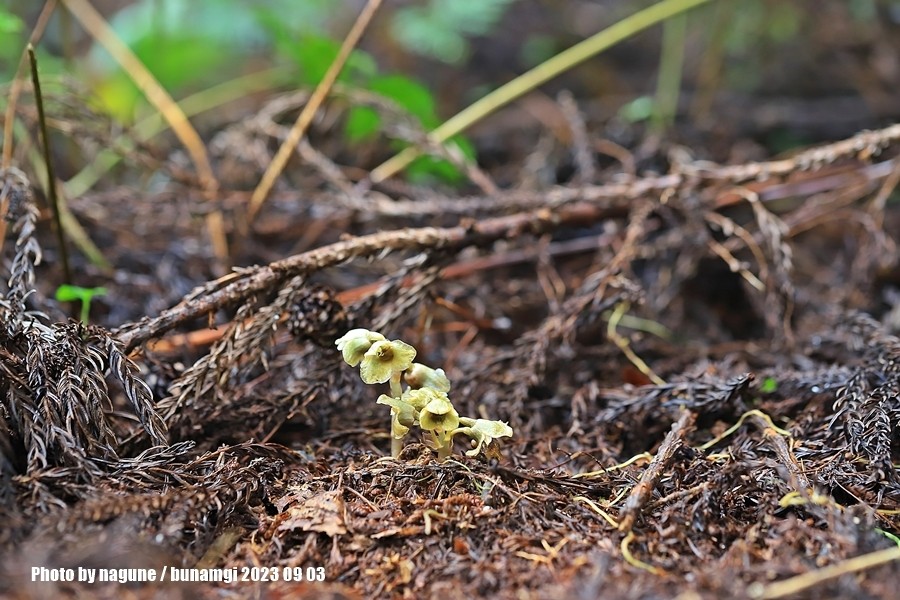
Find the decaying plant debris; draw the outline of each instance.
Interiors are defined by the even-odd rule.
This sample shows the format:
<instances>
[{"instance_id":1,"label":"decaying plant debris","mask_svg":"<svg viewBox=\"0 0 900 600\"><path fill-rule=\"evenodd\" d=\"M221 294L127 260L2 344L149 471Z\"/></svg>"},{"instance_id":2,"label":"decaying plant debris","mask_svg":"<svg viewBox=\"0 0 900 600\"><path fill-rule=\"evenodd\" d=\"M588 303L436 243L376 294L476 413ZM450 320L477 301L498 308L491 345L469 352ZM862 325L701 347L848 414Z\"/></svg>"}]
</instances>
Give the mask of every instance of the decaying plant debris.
<instances>
[{"instance_id":1,"label":"decaying plant debris","mask_svg":"<svg viewBox=\"0 0 900 600\"><path fill-rule=\"evenodd\" d=\"M8 285L0 302L0 538L5 554L0 590L17 598L87 593L76 584L30 583L30 566L178 567L324 567L327 583L193 584L127 587L130 595L356 597L671 597L690 590L704 597L781 597L773 582L895 545L885 534L900 534L900 344L896 314L898 204L889 200L900 173L900 126L896 125L771 161L728 166L657 154L642 160L667 166L665 175L623 175L620 164L594 164L586 130L572 136L573 176L567 184L499 189L488 173L468 172L484 195L456 198L398 184L356 185L313 144L301 148L302 163L273 197L240 249L242 266L218 278L199 216L218 208L237 225L247 194L226 191L212 207L174 158L154 164L172 172L167 190L147 197L118 190L74 199L71 208L117 265L101 326L67 323L46 296L56 274L36 266L52 237L41 234L30 184L18 169L1 173L15 243L6 242ZM516 431L499 458L438 461L426 447L413 443L391 461L384 411L342 363L333 340L354 326L376 329L409 339L427 363L447 369L461 412L509 421ZM283 120L304 98L286 97L267 105L256 118L224 129L212 146L231 161L222 178L257 178ZM893 597L900 567L896 561L865 572L825 579L809 597ZM574 129L584 128L571 99L561 100ZM92 586L90 593L120 597L122 586ZM144 165L152 159L132 145L128 158ZM81 261L82 272L101 281L105 275ZM100 143L86 130L79 141Z\"/></svg>"}]
</instances>

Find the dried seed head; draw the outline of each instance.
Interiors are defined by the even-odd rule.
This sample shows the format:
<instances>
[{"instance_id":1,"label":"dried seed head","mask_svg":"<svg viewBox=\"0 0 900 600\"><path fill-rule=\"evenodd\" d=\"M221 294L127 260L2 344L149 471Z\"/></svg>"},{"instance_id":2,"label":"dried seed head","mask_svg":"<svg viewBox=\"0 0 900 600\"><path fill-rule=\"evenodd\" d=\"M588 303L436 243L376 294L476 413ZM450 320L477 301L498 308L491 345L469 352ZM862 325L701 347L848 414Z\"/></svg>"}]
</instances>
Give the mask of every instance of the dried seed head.
<instances>
[{"instance_id":1,"label":"dried seed head","mask_svg":"<svg viewBox=\"0 0 900 600\"><path fill-rule=\"evenodd\" d=\"M326 347L334 337L341 331L346 329L347 315L342 304L338 300L333 290L325 286L315 285L307 289L302 287L293 298L288 308L287 326L292 335L299 340L309 340Z\"/></svg>"}]
</instances>

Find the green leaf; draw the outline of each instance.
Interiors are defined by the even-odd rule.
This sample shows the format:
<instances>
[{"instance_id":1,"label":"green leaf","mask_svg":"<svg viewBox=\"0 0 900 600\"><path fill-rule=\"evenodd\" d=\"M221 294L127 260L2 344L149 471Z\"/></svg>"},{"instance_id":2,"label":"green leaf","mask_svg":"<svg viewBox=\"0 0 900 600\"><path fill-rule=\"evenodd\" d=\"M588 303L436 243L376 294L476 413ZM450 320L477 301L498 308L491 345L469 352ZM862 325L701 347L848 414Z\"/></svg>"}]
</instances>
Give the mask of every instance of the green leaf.
<instances>
[{"instance_id":1,"label":"green leaf","mask_svg":"<svg viewBox=\"0 0 900 600\"><path fill-rule=\"evenodd\" d=\"M340 46L338 42L328 38L312 35L305 35L301 42L294 47L293 57L301 69L301 78L307 85L316 85L322 80L329 67L338 54Z\"/></svg>"},{"instance_id":2,"label":"green leaf","mask_svg":"<svg viewBox=\"0 0 900 600\"><path fill-rule=\"evenodd\" d=\"M897 536L885 530L876 527L875 530L883 535L892 541L900 547L900 537Z\"/></svg>"},{"instance_id":3,"label":"green leaf","mask_svg":"<svg viewBox=\"0 0 900 600\"><path fill-rule=\"evenodd\" d=\"M5 9L0 8L0 34L6 35L21 32L24 28L24 23L19 17L9 12Z\"/></svg>"},{"instance_id":4,"label":"green leaf","mask_svg":"<svg viewBox=\"0 0 900 600\"><path fill-rule=\"evenodd\" d=\"M641 96L626 104L619 109L619 116L630 123L636 123L644 121L648 119L653 115L655 108L653 99L649 96Z\"/></svg>"},{"instance_id":5,"label":"green leaf","mask_svg":"<svg viewBox=\"0 0 900 600\"><path fill-rule=\"evenodd\" d=\"M425 185L432 183L436 180L453 185L459 183L464 180L464 176L454 164L446 160L428 156L422 156L413 161L407 170L407 177L414 183ZM461 136L456 136L447 143L455 143L461 153L469 160L475 160L474 146L465 138Z\"/></svg>"},{"instance_id":6,"label":"green leaf","mask_svg":"<svg viewBox=\"0 0 900 600\"><path fill-rule=\"evenodd\" d=\"M298 37L284 40L279 43L279 49L297 63L301 71L301 80L305 85L313 86L319 83L339 53L340 43L330 38L312 34L306 34ZM377 65L373 57L368 53L355 49L351 54L344 68L338 78L339 81L362 81L374 75L377 71Z\"/></svg>"},{"instance_id":7,"label":"green leaf","mask_svg":"<svg viewBox=\"0 0 900 600\"><path fill-rule=\"evenodd\" d=\"M88 323L91 301L93 297L104 295L108 292L105 287L88 288L66 284L58 286L55 295L56 300L61 302L74 301L81 301L81 307L80 318L83 323Z\"/></svg>"},{"instance_id":8,"label":"green leaf","mask_svg":"<svg viewBox=\"0 0 900 600\"><path fill-rule=\"evenodd\" d=\"M136 108L143 101L143 96L137 87L126 73L119 71L99 81L94 87L94 93L101 108L120 122L129 124L134 121Z\"/></svg>"},{"instance_id":9,"label":"green leaf","mask_svg":"<svg viewBox=\"0 0 900 600\"><path fill-rule=\"evenodd\" d=\"M407 176L410 181L419 185L428 185L433 183L437 180L452 184L458 184L464 179L463 175L453 164L448 161L428 156L423 156L418 158L410 164L406 171Z\"/></svg>"},{"instance_id":10,"label":"green leaf","mask_svg":"<svg viewBox=\"0 0 900 600\"><path fill-rule=\"evenodd\" d=\"M377 111L369 107L363 106L355 106L350 109L344 128L346 138L351 142L357 142L370 139L379 131L381 123L381 119Z\"/></svg>"},{"instance_id":11,"label":"green leaf","mask_svg":"<svg viewBox=\"0 0 900 600\"><path fill-rule=\"evenodd\" d=\"M407 77L400 75L390 75L373 78L368 85L368 89L391 100L419 119L423 126L429 129L433 129L439 125L439 121L435 111L435 102L432 93L424 86Z\"/></svg>"},{"instance_id":12,"label":"green leaf","mask_svg":"<svg viewBox=\"0 0 900 600\"><path fill-rule=\"evenodd\" d=\"M417 118L424 128L432 129L438 126L440 122L436 114L433 94L424 86L409 78L399 75L373 77L364 86L370 91L376 93L393 102L413 116ZM349 112L345 127L347 138L353 142L371 138L378 132L381 122L380 117L375 109L368 107L353 107Z\"/></svg>"},{"instance_id":13,"label":"green leaf","mask_svg":"<svg viewBox=\"0 0 900 600\"><path fill-rule=\"evenodd\" d=\"M393 37L409 51L436 59L451 64L457 64L462 61L468 51L468 42L450 25L433 16L432 12L421 7L412 7L397 12L391 24L391 32Z\"/></svg>"},{"instance_id":14,"label":"green leaf","mask_svg":"<svg viewBox=\"0 0 900 600\"><path fill-rule=\"evenodd\" d=\"M132 48L137 56L166 89L180 89L187 85L198 86L206 82L213 82L221 79L228 69L236 64L235 58L237 54L233 46L215 43L211 40L188 33L169 35L156 32L135 42Z\"/></svg>"},{"instance_id":15,"label":"green leaf","mask_svg":"<svg viewBox=\"0 0 900 600\"><path fill-rule=\"evenodd\" d=\"M469 52L469 44L465 36L479 36L488 34L495 26L505 10L514 0L432 0L425 6L415 6L401 9L397 11L391 23L391 31L394 39L411 52L436 59L451 64L457 64L463 60Z\"/></svg>"},{"instance_id":16,"label":"green leaf","mask_svg":"<svg viewBox=\"0 0 900 600\"><path fill-rule=\"evenodd\" d=\"M0 80L5 81L13 77L16 65L25 43L23 32L24 26L20 18L8 12L5 8L0 8ZM39 62L43 71L46 75L43 62Z\"/></svg>"},{"instance_id":17,"label":"green leaf","mask_svg":"<svg viewBox=\"0 0 900 600\"><path fill-rule=\"evenodd\" d=\"M772 377L766 377L760 387L760 391L763 393L772 393L776 391L778 387L777 381Z\"/></svg>"},{"instance_id":18,"label":"green leaf","mask_svg":"<svg viewBox=\"0 0 900 600\"><path fill-rule=\"evenodd\" d=\"M93 297L98 296L107 295L107 290L105 287L85 288L78 286L66 284L62 284L57 289L55 293L55 298L57 301L64 302L80 300L81 301L90 301Z\"/></svg>"},{"instance_id":19,"label":"green leaf","mask_svg":"<svg viewBox=\"0 0 900 600\"><path fill-rule=\"evenodd\" d=\"M460 32L470 35L486 35L496 24L508 6L516 0L432 0L432 13L437 21L438 18Z\"/></svg>"}]
</instances>

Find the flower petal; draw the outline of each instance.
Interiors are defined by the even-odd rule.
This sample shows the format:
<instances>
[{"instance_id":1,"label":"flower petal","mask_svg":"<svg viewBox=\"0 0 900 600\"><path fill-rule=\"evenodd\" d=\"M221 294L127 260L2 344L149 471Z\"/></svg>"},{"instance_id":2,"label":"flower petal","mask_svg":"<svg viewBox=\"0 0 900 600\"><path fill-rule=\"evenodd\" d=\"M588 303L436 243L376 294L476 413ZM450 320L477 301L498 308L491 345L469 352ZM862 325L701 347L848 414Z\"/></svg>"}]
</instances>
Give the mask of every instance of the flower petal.
<instances>
[{"instance_id":1,"label":"flower petal","mask_svg":"<svg viewBox=\"0 0 900 600\"><path fill-rule=\"evenodd\" d=\"M336 341L337 349L342 352L342 355L345 362L354 367L360 363L372 344L378 341L385 340L384 335L364 329L353 329Z\"/></svg>"},{"instance_id":2,"label":"flower petal","mask_svg":"<svg viewBox=\"0 0 900 600\"><path fill-rule=\"evenodd\" d=\"M350 341L356 339L365 339L372 343L376 341L385 340L386 338L379 333L368 330L367 329L357 328L349 331L335 342L339 351L342 351L345 344Z\"/></svg>"},{"instance_id":3,"label":"flower petal","mask_svg":"<svg viewBox=\"0 0 900 600\"><path fill-rule=\"evenodd\" d=\"M393 357L392 369L399 372L404 371L410 367L417 354L416 348L400 340L394 340L390 342L394 354Z\"/></svg>"},{"instance_id":4,"label":"flower petal","mask_svg":"<svg viewBox=\"0 0 900 600\"><path fill-rule=\"evenodd\" d=\"M360 375L363 382L369 384L383 383L389 380L393 372L389 362L383 362L374 357L369 356L367 353L362 360L360 367Z\"/></svg>"},{"instance_id":5,"label":"flower petal","mask_svg":"<svg viewBox=\"0 0 900 600\"><path fill-rule=\"evenodd\" d=\"M377 403L390 406L393 413L397 415L400 422L409 427L415 424L418 412L412 405L400 399L393 398L383 394L378 398Z\"/></svg>"},{"instance_id":6,"label":"flower petal","mask_svg":"<svg viewBox=\"0 0 900 600\"><path fill-rule=\"evenodd\" d=\"M361 378L366 383L383 383L389 380L393 373L398 373L408 368L417 351L411 346L399 340L390 341L381 340L373 343L365 353L362 359Z\"/></svg>"},{"instance_id":7,"label":"flower petal","mask_svg":"<svg viewBox=\"0 0 900 600\"><path fill-rule=\"evenodd\" d=\"M431 388L424 388L420 389L408 389L402 394L401 398L412 405L418 410L421 410L433 400L442 398L449 401L446 395Z\"/></svg>"},{"instance_id":8,"label":"flower petal","mask_svg":"<svg viewBox=\"0 0 900 600\"><path fill-rule=\"evenodd\" d=\"M500 421L496 421L481 419L477 419L472 429L480 433L486 438L488 443L494 439L502 437L511 437L513 434L513 430L507 423Z\"/></svg>"},{"instance_id":9,"label":"flower petal","mask_svg":"<svg viewBox=\"0 0 900 600\"><path fill-rule=\"evenodd\" d=\"M382 394L378 399L376 403L390 406L392 417L392 436L396 439L403 439L409 432L410 427L416 423L417 412L413 406L403 400L395 398Z\"/></svg>"},{"instance_id":10,"label":"flower petal","mask_svg":"<svg viewBox=\"0 0 900 600\"><path fill-rule=\"evenodd\" d=\"M450 390L450 382L443 370L444 369L434 369L423 364L419 363L413 363L404 376L406 383L413 389L429 388L446 393Z\"/></svg>"},{"instance_id":11,"label":"flower petal","mask_svg":"<svg viewBox=\"0 0 900 600\"><path fill-rule=\"evenodd\" d=\"M457 428L459 424L459 415L448 399L437 397L430 402L419 412L419 420L420 426L423 430L442 431L451 431Z\"/></svg>"}]
</instances>

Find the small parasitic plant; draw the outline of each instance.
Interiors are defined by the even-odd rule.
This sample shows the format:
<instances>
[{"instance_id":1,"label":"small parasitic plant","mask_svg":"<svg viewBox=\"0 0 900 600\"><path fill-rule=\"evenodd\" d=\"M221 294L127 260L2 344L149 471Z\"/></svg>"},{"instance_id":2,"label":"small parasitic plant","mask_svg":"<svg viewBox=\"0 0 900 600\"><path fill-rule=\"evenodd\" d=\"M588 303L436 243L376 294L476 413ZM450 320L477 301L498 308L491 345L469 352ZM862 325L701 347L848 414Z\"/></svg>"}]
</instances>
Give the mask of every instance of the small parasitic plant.
<instances>
[{"instance_id":1,"label":"small parasitic plant","mask_svg":"<svg viewBox=\"0 0 900 600\"><path fill-rule=\"evenodd\" d=\"M437 451L440 460L446 459L452 452L454 436L461 434L471 438L473 448L465 454L473 457L489 448L494 439L513 436L513 429L505 422L460 417L448 396L451 386L444 371L413 362L416 356L415 348L401 340L387 340L382 334L364 329L353 329L335 342L346 363L353 367L359 365L361 378L367 384L390 382L390 395L382 394L376 402L391 407L391 455L396 458L403 448L403 442L413 426L418 426L426 435L426 443ZM402 390L402 381L406 382L407 388Z\"/></svg>"}]
</instances>

